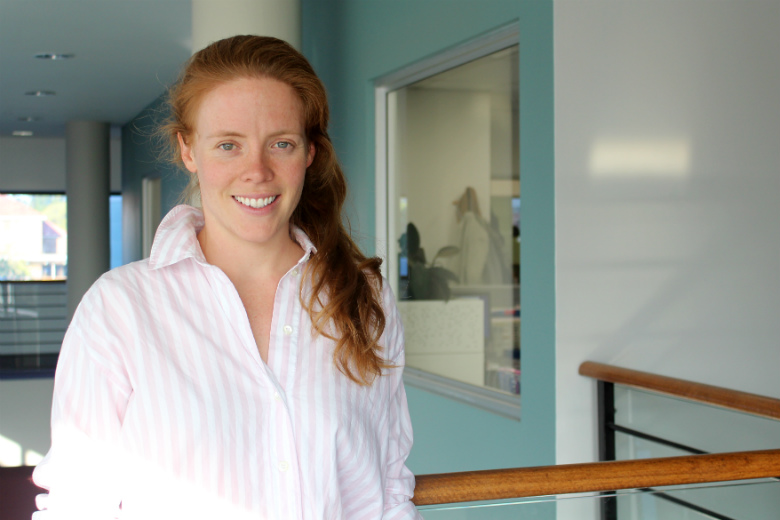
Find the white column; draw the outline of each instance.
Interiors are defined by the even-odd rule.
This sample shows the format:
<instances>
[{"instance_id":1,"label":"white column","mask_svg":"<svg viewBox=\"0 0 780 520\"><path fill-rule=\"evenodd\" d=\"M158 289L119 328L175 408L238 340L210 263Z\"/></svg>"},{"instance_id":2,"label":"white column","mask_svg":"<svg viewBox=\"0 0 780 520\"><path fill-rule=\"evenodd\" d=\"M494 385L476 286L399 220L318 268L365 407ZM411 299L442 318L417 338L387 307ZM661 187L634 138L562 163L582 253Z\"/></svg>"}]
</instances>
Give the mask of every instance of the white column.
<instances>
[{"instance_id":1,"label":"white column","mask_svg":"<svg viewBox=\"0 0 780 520\"><path fill-rule=\"evenodd\" d=\"M68 236L68 266L67 297L68 317L72 316L83 295L96 279L110 268L109 207L110 183L110 128L108 123L89 121L69 121L66 126L66 181Z\"/></svg>"},{"instance_id":2,"label":"white column","mask_svg":"<svg viewBox=\"0 0 780 520\"><path fill-rule=\"evenodd\" d=\"M300 0L192 0L192 48L195 52L220 39L231 36L243 34L250 34L276 37L285 40L299 50L301 42L301 25Z\"/></svg>"}]
</instances>

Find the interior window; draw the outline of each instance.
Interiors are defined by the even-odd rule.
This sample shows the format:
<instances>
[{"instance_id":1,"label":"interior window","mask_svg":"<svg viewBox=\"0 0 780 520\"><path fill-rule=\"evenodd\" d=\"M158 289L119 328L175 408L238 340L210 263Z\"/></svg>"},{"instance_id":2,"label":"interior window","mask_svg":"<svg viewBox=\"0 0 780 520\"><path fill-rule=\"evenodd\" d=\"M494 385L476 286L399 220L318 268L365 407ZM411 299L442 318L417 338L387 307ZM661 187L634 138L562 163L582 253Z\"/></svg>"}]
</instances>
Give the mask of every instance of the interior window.
<instances>
[{"instance_id":1,"label":"interior window","mask_svg":"<svg viewBox=\"0 0 780 520\"><path fill-rule=\"evenodd\" d=\"M520 342L521 308L520 302L521 190L519 159L518 68L518 45L511 45L399 86L391 86L386 93L387 225L388 275L396 292L406 334L407 369L510 396L520 395L521 348Z\"/></svg>"}]
</instances>

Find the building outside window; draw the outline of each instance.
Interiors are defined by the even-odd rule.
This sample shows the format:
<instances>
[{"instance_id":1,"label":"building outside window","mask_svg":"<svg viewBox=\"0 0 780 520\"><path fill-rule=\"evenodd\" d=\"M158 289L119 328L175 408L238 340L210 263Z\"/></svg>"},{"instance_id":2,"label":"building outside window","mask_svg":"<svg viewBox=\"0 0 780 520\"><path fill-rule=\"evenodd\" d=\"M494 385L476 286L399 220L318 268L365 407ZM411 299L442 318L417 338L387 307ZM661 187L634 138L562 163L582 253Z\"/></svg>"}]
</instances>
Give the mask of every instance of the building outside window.
<instances>
[{"instance_id":1,"label":"building outside window","mask_svg":"<svg viewBox=\"0 0 780 520\"><path fill-rule=\"evenodd\" d=\"M63 280L67 278L67 215L65 194L0 194L0 280L30 281Z\"/></svg>"}]
</instances>

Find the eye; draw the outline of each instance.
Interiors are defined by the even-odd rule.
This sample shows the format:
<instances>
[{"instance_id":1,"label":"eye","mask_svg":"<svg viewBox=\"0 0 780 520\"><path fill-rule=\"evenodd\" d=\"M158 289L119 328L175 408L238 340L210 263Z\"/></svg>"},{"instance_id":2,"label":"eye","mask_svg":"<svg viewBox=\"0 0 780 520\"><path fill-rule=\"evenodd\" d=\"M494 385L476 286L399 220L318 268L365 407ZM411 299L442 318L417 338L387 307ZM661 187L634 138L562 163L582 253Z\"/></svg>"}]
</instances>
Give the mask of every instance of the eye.
<instances>
[{"instance_id":1,"label":"eye","mask_svg":"<svg viewBox=\"0 0 780 520\"><path fill-rule=\"evenodd\" d=\"M294 145L291 142L283 141L276 143L276 146L281 149L285 149L290 148Z\"/></svg>"},{"instance_id":2,"label":"eye","mask_svg":"<svg viewBox=\"0 0 780 520\"><path fill-rule=\"evenodd\" d=\"M235 144L231 143L222 143L218 145L218 149L219 148L225 151L231 151L235 149Z\"/></svg>"}]
</instances>

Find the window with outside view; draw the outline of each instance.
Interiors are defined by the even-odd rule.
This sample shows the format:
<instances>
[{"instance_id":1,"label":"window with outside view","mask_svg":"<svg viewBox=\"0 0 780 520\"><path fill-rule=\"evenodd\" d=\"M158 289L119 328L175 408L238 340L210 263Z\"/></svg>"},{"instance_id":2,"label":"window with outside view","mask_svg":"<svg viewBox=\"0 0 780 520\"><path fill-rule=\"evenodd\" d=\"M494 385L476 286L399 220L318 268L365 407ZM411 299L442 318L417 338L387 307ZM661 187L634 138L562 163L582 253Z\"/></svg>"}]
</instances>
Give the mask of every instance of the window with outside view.
<instances>
[{"instance_id":1,"label":"window with outside view","mask_svg":"<svg viewBox=\"0 0 780 520\"><path fill-rule=\"evenodd\" d=\"M0 281L27 281L64 280L67 276L67 214L66 197L62 194L0 194Z\"/></svg>"}]
</instances>

